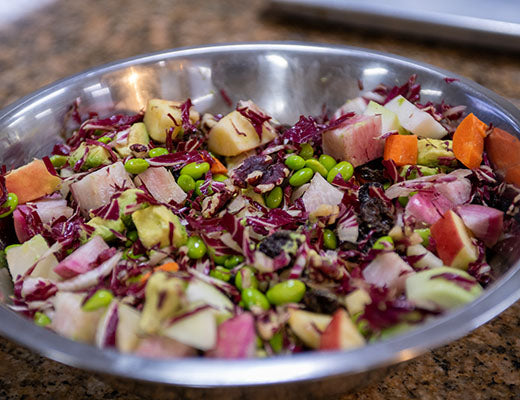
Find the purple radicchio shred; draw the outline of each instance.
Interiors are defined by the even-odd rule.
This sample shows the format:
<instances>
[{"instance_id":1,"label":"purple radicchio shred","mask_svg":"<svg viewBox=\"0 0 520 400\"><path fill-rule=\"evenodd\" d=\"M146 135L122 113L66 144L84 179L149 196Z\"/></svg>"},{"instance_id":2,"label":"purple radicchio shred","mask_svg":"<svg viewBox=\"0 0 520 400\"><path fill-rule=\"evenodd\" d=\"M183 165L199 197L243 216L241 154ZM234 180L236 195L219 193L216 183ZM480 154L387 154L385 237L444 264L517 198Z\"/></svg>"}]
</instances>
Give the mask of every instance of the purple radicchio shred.
<instances>
[{"instance_id":1,"label":"purple radicchio shred","mask_svg":"<svg viewBox=\"0 0 520 400\"><path fill-rule=\"evenodd\" d=\"M366 308L360 318L367 321L373 330L378 331L396 324L402 321L405 315L414 310L414 306L404 298L393 299L389 297L388 289L371 287L369 293L372 302L364 307Z\"/></svg>"},{"instance_id":2,"label":"purple radicchio shred","mask_svg":"<svg viewBox=\"0 0 520 400\"><path fill-rule=\"evenodd\" d=\"M248 158L238 167L233 172L231 177L235 185L242 188L246 188L247 184L254 185L267 173L273 162L273 160L270 156L256 155Z\"/></svg>"},{"instance_id":3,"label":"purple radicchio shred","mask_svg":"<svg viewBox=\"0 0 520 400\"><path fill-rule=\"evenodd\" d=\"M230 107L231 107L233 103L232 103L231 99L227 93L224 89L220 89L219 92L222 98L229 108Z\"/></svg>"},{"instance_id":4,"label":"purple radicchio shred","mask_svg":"<svg viewBox=\"0 0 520 400\"><path fill-rule=\"evenodd\" d=\"M190 110L192 106L192 103L190 98L189 98L184 102L182 103L180 107L181 111L182 127L185 133L197 132L197 127L191 123L190 116Z\"/></svg>"},{"instance_id":5,"label":"purple radicchio shred","mask_svg":"<svg viewBox=\"0 0 520 400\"><path fill-rule=\"evenodd\" d=\"M102 347L116 347L116 334L119 322L119 318L118 307L114 306L111 313L107 318L109 319L106 324L105 333L103 340Z\"/></svg>"},{"instance_id":6,"label":"purple radicchio shred","mask_svg":"<svg viewBox=\"0 0 520 400\"><path fill-rule=\"evenodd\" d=\"M160 166L172 168L174 170L178 170L190 163L195 162L200 163L206 161L198 151L190 151L188 152L178 152L171 154L167 154L147 159L151 167L160 167Z\"/></svg>"},{"instance_id":7,"label":"purple radicchio shred","mask_svg":"<svg viewBox=\"0 0 520 400\"><path fill-rule=\"evenodd\" d=\"M49 157L46 156L42 158L43 163L44 161L45 166L50 174L54 176L58 176L58 175L52 163L49 158Z\"/></svg>"},{"instance_id":8,"label":"purple radicchio shred","mask_svg":"<svg viewBox=\"0 0 520 400\"><path fill-rule=\"evenodd\" d=\"M250 247L251 242L249 237L245 228L241 223L240 220L228 212L226 212L223 216L221 220L222 225L230 234L233 239L238 245L242 250L243 254L249 262L253 262L253 252Z\"/></svg>"},{"instance_id":9,"label":"purple radicchio shred","mask_svg":"<svg viewBox=\"0 0 520 400\"><path fill-rule=\"evenodd\" d=\"M282 139L290 143L294 142L299 144L316 141L321 138L322 130L313 117L306 117L302 115L297 123L293 126L285 131L282 136Z\"/></svg>"},{"instance_id":10,"label":"purple radicchio shred","mask_svg":"<svg viewBox=\"0 0 520 400\"><path fill-rule=\"evenodd\" d=\"M458 286L468 291L472 289L478 283L473 279L466 278L457 274L449 273L445 273L437 274L430 277L430 280L437 279L444 279L454 283Z\"/></svg>"},{"instance_id":11,"label":"purple radicchio shred","mask_svg":"<svg viewBox=\"0 0 520 400\"><path fill-rule=\"evenodd\" d=\"M92 214L103 219L108 220L119 220L119 204L117 198L113 198L108 204L97 209L91 211Z\"/></svg>"},{"instance_id":12,"label":"purple radicchio shred","mask_svg":"<svg viewBox=\"0 0 520 400\"><path fill-rule=\"evenodd\" d=\"M387 103L394 98L401 95L406 99L412 103L416 102L420 99L420 95L421 85L416 83L417 75L413 74L406 83L401 86L395 86L387 92L385 100L383 104Z\"/></svg>"},{"instance_id":13,"label":"purple radicchio shred","mask_svg":"<svg viewBox=\"0 0 520 400\"><path fill-rule=\"evenodd\" d=\"M250 122L254 128L257 134L260 141L262 141L262 132L264 128L266 122L268 122L272 118L258 110L255 110L248 106L243 106L239 103L237 106L236 110Z\"/></svg>"}]
</instances>

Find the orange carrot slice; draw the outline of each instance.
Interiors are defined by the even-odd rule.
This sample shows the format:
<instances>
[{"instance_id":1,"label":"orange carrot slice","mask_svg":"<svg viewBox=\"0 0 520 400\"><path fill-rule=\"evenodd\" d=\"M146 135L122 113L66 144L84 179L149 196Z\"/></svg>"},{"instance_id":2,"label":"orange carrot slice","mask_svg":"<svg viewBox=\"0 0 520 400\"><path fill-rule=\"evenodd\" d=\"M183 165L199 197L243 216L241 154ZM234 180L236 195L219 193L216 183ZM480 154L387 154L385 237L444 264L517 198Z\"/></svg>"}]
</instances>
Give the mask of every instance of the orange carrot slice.
<instances>
[{"instance_id":1,"label":"orange carrot slice","mask_svg":"<svg viewBox=\"0 0 520 400\"><path fill-rule=\"evenodd\" d=\"M501 172L520 164L520 139L499 128L494 128L490 134L485 138L485 149L490 160L494 167Z\"/></svg>"},{"instance_id":2,"label":"orange carrot slice","mask_svg":"<svg viewBox=\"0 0 520 400\"><path fill-rule=\"evenodd\" d=\"M471 113L459 124L453 136L453 150L456 158L468 168L473 169L478 168L482 161L482 155L484 147L484 140L488 126Z\"/></svg>"},{"instance_id":3,"label":"orange carrot slice","mask_svg":"<svg viewBox=\"0 0 520 400\"><path fill-rule=\"evenodd\" d=\"M386 139L384 153L384 159L387 160L392 159L398 167L410 164L413 165L417 164L418 150L418 139L416 135L391 135Z\"/></svg>"},{"instance_id":4,"label":"orange carrot slice","mask_svg":"<svg viewBox=\"0 0 520 400\"><path fill-rule=\"evenodd\" d=\"M210 170L212 174L227 174L228 170L227 169L222 162L215 157L210 156L212 157L213 163L211 163L211 167ZM205 158L203 155L204 160L208 162L212 160L208 160L206 156Z\"/></svg>"},{"instance_id":5,"label":"orange carrot slice","mask_svg":"<svg viewBox=\"0 0 520 400\"><path fill-rule=\"evenodd\" d=\"M169 262L156 267L155 267L153 272L159 271L171 272L175 272L179 270L179 265L175 262ZM140 280L142 283L147 281L151 275L153 273L152 272L148 272L142 276Z\"/></svg>"}]
</instances>

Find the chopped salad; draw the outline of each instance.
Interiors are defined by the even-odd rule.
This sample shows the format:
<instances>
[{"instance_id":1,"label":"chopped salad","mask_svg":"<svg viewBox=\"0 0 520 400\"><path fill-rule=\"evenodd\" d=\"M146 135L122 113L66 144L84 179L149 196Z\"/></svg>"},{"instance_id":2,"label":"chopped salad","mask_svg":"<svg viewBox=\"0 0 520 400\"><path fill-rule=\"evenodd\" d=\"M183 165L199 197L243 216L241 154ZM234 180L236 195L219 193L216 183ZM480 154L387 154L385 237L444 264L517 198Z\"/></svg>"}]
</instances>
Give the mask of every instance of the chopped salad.
<instances>
[{"instance_id":1,"label":"chopped salad","mask_svg":"<svg viewBox=\"0 0 520 400\"><path fill-rule=\"evenodd\" d=\"M68 125L75 125L64 142L55 146L51 155L12 170L2 167L0 181L0 272L14 283L11 308L67 338L146 357L169 358L195 356L230 358L261 357L305 351L353 349L409 330L430 319L475 300L494 276L488 260L518 234L518 209L520 177L520 142L515 136L478 118L462 105L422 103L415 75L402 85L391 88L382 84L347 102L331 115L303 116L292 126L280 123L250 100L240 101L229 114L198 114L189 99L182 102L150 98L144 110L134 115L115 114L104 119L96 114L80 115L77 103L70 109Z\"/></svg>"}]
</instances>

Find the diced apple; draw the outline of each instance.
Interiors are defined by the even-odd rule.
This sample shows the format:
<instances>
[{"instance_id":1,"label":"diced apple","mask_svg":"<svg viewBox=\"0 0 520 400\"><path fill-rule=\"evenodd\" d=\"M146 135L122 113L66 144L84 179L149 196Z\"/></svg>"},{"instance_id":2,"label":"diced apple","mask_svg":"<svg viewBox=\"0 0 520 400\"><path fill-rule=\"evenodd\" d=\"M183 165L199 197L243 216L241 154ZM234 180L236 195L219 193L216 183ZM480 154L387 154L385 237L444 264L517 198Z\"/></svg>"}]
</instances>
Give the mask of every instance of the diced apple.
<instances>
[{"instance_id":1,"label":"diced apple","mask_svg":"<svg viewBox=\"0 0 520 400\"><path fill-rule=\"evenodd\" d=\"M472 242L470 234L461 218L453 210L448 210L436 223L431 226L431 234L436 244L437 253L445 265L455 268L466 269L471 262L475 262L478 257L478 251L476 247Z\"/></svg>"},{"instance_id":2,"label":"diced apple","mask_svg":"<svg viewBox=\"0 0 520 400\"><path fill-rule=\"evenodd\" d=\"M45 278L55 281L61 278L52 270L59 263L53 253L42 259L42 256L50 250L44 238L40 235L36 235L31 239L25 242L20 246L11 247L6 250L6 257L8 264L8 268L14 281L18 275L23 276L38 260L38 263L29 276Z\"/></svg>"},{"instance_id":3,"label":"diced apple","mask_svg":"<svg viewBox=\"0 0 520 400\"><path fill-rule=\"evenodd\" d=\"M345 310L340 308L333 315L331 321L321 336L320 345L320 350L342 350L351 349L363 346L365 344L365 340L356 327Z\"/></svg>"},{"instance_id":4,"label":"diced apple","mask_svg":"<svg viewBox=\"0 0 520 400\"><path fill-rule=\"evenodd\" d=\"M98 323L104 311L103 308L93 311L83 311L81 305L82 305L83 295L67 292L58 292L53 299L53 302L55 311L51 323L49 327L61 335L73 340L89 343L94 343Z\"/></svg>"},{"instance_id":5,"label":"diced apple","mask_svg":"<svg viewBox=\"0 0 520 400\"><path fill-rule=\"evenodd\" d=\"M415 244L407 247L407 256L423 256L419 260L413 263L414 267L421 268L421 269L428 268L436 268L441 267L444 265L441 259L436 256L431 252L425 248L422 244Z\"/></svg>"},{"instance_id":6,"label":"diced apple","mask_svg":"<svg viewBox=\"0 0 520 400\"><path fill-rule=\"evenodd\" d=\"M453 208L453 204L444 196L440 194L424 191L425 192L420 192L412 196L409 200L406 206L406 213L414 217L419 222L424 222L430 225L438 221L447 210Z\"/></svg>"},{"instance_id":7,"label":"diced apple","mask_svg":"<svg viewBox=\"0 0 520 400\"><path fill-rule=\"evenodd\" d=\"M319 349L321 336L332 319L330 315L321 314L300 310L290 309L289 312L290 317L288 321L289 325L298 338L304 342L309 347L315 349Z\"/></svg>"},{"instance_id":8,"label":"diced apple","mask_svg":"<svg viewBox=\"0 0 520 400\"><path fill-rule=\"evenodd\" d=\"M196 278L192 278L186 289L186 298L189 303L203 303L212 306L217 315L223 317L230 316L234 306L232 301L224 294L214 287Z\"/></svg>"},{"instance_id":9,"label":"diced apple","mask_svg":"<svg viewBox=\"0 0 520 400\"><path fill-rule=\"evenodd\" d=\"M503 212L494 208L472 204L457 207L457 212L461 217L466 227L472 232L474 236L482 240L486 246L491 247L496 244L503 230Z\"/></svg>"},{"instance_id":10,"label":"diced apple","mask_svg":"<svg viewBox=\"0 0 520 400\"><path fill-rule=\"evenodd\" d=\"M413 268L409 265L395 252L385 252L375 257L363 271L363 276L367 282L380 287L396 288L399 291L403 289L405 280L408 275L414 273Z\"/></svg>"},{"instance_id":11,"label":"diced apple","mask_svg":"<svg viewBox=\"0 0 520 400\"><path fill-rule=\"evenodd\" d=\"M117 187L135 188L133 183L122 162L117 162L87 175L86 177L70 185L70 189L75 200L79 205L84 214L88 214L88 211L95 209L108 204Z\"/></svg>"},{"instance_id":12,"label":"diced apple","mask_svg":"<svg viewBox=\"0 0 520 400\"><path fill-rule=\"evenodd\" d=\"M170 338L162 336L151 336L140 339L134 353L139 356L159 359L188 357L196 355L197 351L192 347Z\"/></svg>"},{"instance_id":13,"label":"diced apple","mask_svg":"<svg viewBox=\"0 0 520 400\"><path fill-rule=\"evenodd\" d=\"M362 289L357 289L345 296L345 304L348 311L350 315L355 315L359 313L364 311L366 305L371 304L371 298L369 294L366 290Z\"/></svg>"},{"instance_id":14,"label":"diced apple","mask_svg":"<svg viewBox=\"0 0 520 400\"><path fill-rule=\"evenodd\" d=\"M319 209L323 204L328 205L335 206L340 204L343 197L343 192L332 185L317 172L312 179L308 188L303 195L302 200L308 213L312 213Z\"/></svg>"},{"instance_id":15,"label":"diced apple","mask_svg":"<svg viewBox=\"0 0 520 400\"><path fill-rule=\"evenodd\" d=\"M400 125L412 133L422 137L427 137L435 139L440 139L447 134L447 130L429 114L426 112L421 110L402 96L399 95L386 104L385 108L395 113L398 117Z\"/></svg>"},{"instance_id":16,"label":"diced apple","mask_svg":"<svg viewBox=\"0 0 520 400\"><path fill-rule=\"evenodd\" d=\"M187 345L205 351L209 350L215 347L217 343L217 324L215 314L212 309L208 308L200 308L192 311L188 311L185 315L176 320L169 326L162 331L162 335L169 337Z\"/></svg>"},{"instance_id":17,"label":"diced apple","mask_svg":"<svg viewBox=\"0 0 520 400\"><path fill-rule=\"evenodd\" d=\"M164 167L158 167L154 168L149 168L144 172L136 176L136 179L143 184L154 198L159 202L168 204L172 200L178 204L182 204L188 196L176 182L172 174Z\"/></svg>"},{"instance_id":18,"label":"diced apple","mask_svg":"<svg viewBox=\"0 0 520 400\"><path fill-rule=\"evenodd\" d=\"M373 116L358 116L345 120L339 127L324 132L322 136L323 140L323 152L339 160L349 161L355 167L366 163L383 155L385 140L381 138L381 115L375 115Z\"/></svg>"},{"instance_id":19,"label":"diced apple","mask_svg":"<svg viewBox=\"0 0 520 400\"><path fill-rule=\"evenodd\" d=\"M47 168L44 162L37 159L8 173L5 177L7 191L17 195L19 204L23 204L29 201L34 200L54 192L58 189L61 182L61 178L50 173Z\"/></svg>"},{"instance_id":20,"label":"diced apple","mask_svg":"<svg viewBox=\"0 0 520 400\"><path fill-rule=\"evenodd\" d=\"M256 345L256 333L254 323L254 319L251 313L244 313L227 320L220 324L218 328L217 343L215 348L205 354L210 357L225 358L231 359L234 358L249 358L254 356Z\"/></svg>"},{"instance_id":21,"label":"diced apple","mask_svg":"<svg viewBox=\"0 0 520 400\"><path fill-rule=\"evenodd\" d=\"M405 134L406 130L400 125L398 117L396 113L381 105L373 101L370 101L363 114L370 116L377 115L381 115L381 126L383 134L392 131L397 131L401 134Z\"/></svg>"},{"instance_id":22,"label":"diced apple","mask_svg":"<svg viewBox=\"0 0 520 400\"><path fill-rule=\"evenodd\" d=\"M261 140L259 136L250 120L240 113L239 111L235 110L223 117L209 132L208 145L209 150L224 156L235 156L243 152L253 149L274 139L276 134L269 121L263 122ZM255 112L265 114L262 110L260 110L253 102L243 102L248 107Z\"/></svg>"},{"instance_id":23,"label":"diced apple","mask_svg":"<svg viewBox=\"0 0 520 400\"><path fill-rule=\"evenodd\" d=\"M150 99L147 104L145 115L143 121L150 137L159 142L164 143L166 142L166 133L173 127L172 140L178 135L182 128L182 114L181 107L182 103L176 101L172 101L161 99ZM191 123L196 123L200 117L199 113L190 107L189 116Z\"/></svg>"},{"instance_id":24,"label":"diced apple","mask_svg":"<svg viewBox=\"0 0 520 400\"><path fill-rule=\"evenodd\" d=\"M438 311L456 308L472 301L480 295L483 289L473 277L461 270L447 267L442 267L421 271L409 277L406 282L406 293L407 299L414 303L418 307L428 310L434 311Z\"/></svg>"}]
</instances>

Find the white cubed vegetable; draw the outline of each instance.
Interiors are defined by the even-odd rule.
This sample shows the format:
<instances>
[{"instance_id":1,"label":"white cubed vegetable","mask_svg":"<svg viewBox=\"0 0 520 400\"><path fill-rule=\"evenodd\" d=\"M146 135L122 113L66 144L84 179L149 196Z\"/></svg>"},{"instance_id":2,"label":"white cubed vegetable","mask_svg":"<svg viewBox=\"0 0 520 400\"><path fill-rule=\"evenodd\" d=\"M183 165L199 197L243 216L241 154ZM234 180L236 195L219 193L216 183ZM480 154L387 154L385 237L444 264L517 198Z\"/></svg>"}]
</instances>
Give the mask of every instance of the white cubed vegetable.
<instances>
[{"instance_id":1,"label":"white cubed vegetable","mask_svg":"<svg viewBox=\"0 0 520 400\"><path fill-rule=\"evenodd\" d=\"M426 112L421 110L402 96L399 95L386 104L384 107L397 114L400 124L406 129L416 135L436 139L440 139L447 134L447 130L429 114Z\"/></svg>"},{"instance_id":2,"label":"white cubed vegetable","mask_svg":"<svg viewBox=\"0 0 520 400\"><path fill-rule=\"evenodd\" d=\"M178 319L162 331L162 335L169 337L189 346L194 347L200 350L206 351L214 348L217 342L217 322L213 308L208 307L192 311L185 316Z\"/></svg>"},{"instance_id":3,"label":"white cubed vegetable","mask_svg":"<svg viewBox=\"0 0 520 400\"><path fill-rule=\"evenodd\" d=\"M182 204L188 196L176 182L172 174L164 167L156 167L154 168L149 168L144 172L136 176L136 182L140 181L157 201L168 204L172 200L178 204Z\"/></svg>"},{"instance_id":4,"label":"white cubed vegetable","mask_svg":"<svg viewBox=\"0 0 520 400\"><path fill-rule=\"evenodd\" d=\"M341 203L343 196L343 192L332 185L318 173L315 173L310 183L310 185L303 195L302 200L308 213L312 213L317 210L323 205L328 205L335 206Z\"/></svg>"}]
</instances>

